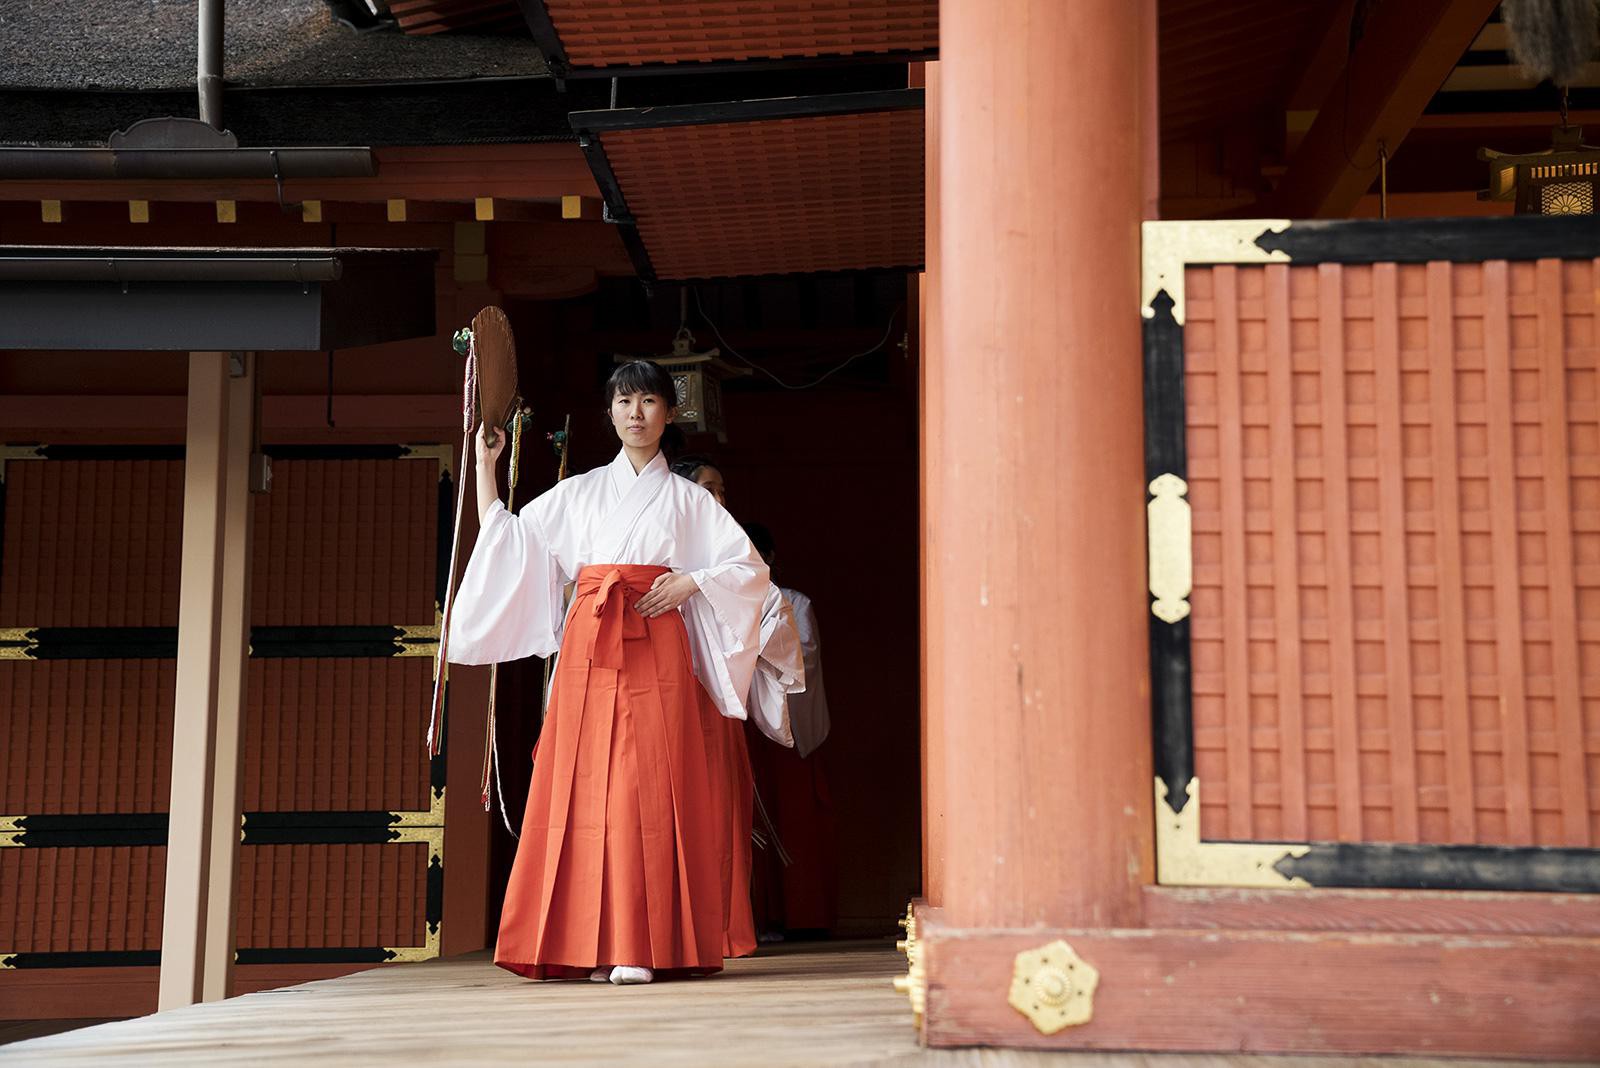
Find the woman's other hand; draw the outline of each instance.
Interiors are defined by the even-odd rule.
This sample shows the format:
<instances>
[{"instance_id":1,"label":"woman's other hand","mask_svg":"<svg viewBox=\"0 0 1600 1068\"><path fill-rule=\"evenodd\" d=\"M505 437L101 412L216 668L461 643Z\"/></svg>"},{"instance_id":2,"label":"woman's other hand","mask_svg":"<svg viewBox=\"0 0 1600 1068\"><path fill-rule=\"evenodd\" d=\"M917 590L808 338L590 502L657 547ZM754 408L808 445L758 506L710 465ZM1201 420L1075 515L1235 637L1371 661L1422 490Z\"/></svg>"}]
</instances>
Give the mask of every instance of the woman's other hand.
<instances>
[{"instance_id":1,"label":"woman's other hand","mask_svg":"<svg viewBox=\"0 0 1600 1068\"><path fill-rule=\"evenodd\" d=\"M506 444L506 434L502 432L497 433L496 444L492 446L488 445L485 438L488 424L481 425L476 438L476 456L477 462L480 467L487 465L491 467L496 463Z\"/></svg>"},{"instance_id":2,"label":"woman's other hand","mask_svg":"<svg viewBox=\"0 0 1600 1068\"><path fill-rule=\"evenodd\" d=\"M679 607L700 589L691 575L679 573L667 573L658 576L651 588L635 605L636 610L649 619Z\"/></svg>"}]
</instances>

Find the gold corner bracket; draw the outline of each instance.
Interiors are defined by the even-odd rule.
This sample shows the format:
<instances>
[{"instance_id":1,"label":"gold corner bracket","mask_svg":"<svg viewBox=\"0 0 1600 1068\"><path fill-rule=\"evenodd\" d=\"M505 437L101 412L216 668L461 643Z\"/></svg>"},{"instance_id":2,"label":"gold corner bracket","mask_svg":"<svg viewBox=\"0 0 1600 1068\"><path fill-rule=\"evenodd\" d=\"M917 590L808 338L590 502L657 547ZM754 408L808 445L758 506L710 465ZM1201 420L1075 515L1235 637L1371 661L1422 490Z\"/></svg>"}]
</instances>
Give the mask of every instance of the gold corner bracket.
<instances>
[{"instance_id":1,"label":"gold corner bracket","mask_svg":"<svg viewBox=\"0 0 1600 1068\"><path fill-rule=\"evenodd\" d=\"M389 957L387 963L395 963L418 962L437 958L440 954L440 933L438 925L425 925L426 929L424 944L419 946L395 947L384 947Z\"/></svg>"},{"instance_id":2,"label":"gold corner bracket","mask_svg":"<svg viewBox=\"0 0 1600 1068\"><path fill-rule=\"evenodd\" d=\"M1008 1004L1028 1018L1041 1034L1052 1035L1068 1027L1080 1026L1092 1020L1094 995L1100 978L1098 970L1078 955L1067 942L1058 939L1046 945L1016 954Z\"/></svg>"},{"instance_id":3,"label":"gold corner bracket","mask_svg":"<svg viewBox=\"0 0 1600 1068\"><path fill-rule=\"evenodd\" d=\"M36 628L29 627L0 628L0 660L26 660L35 659L35 651L39 645Z\"/></svg>"},{"instance_id":4,"label":"gold corner bracket","mask_svg":"<svg viewBox=\"0 0 1600 1068\"><path fill-rule=\"evenodd\" d=\"M1310 884L1302 878L1285 876L1275 868L1283 859L1303 857L1311 850L1307 844L1231 842L1203 842L1200 837L1200 791L1198 778L1191 778L1185 788L1188 799L1181 812L1175 811L1169 802L1167 785L1158 777L1154 781L1156 830L1157 880L1160 885L1193 886L1215 886L1274 889L1309 888Z\"/></svg>"},{"instance_id":5,"label":"gold corner bracket","mask_svg":"<svg viewBox=\"0 0 1600 1068\"><path fill-rule=\"evenodd\" d=\"M39 445L20 445L0 444L0 485L6 481L6 466L8 461L15 460L35 460L44 458L44 447Z\"/></svg>"},{"instance_id":6,"label":"gold corner bracket","mask_svg":"<svg viewBox=\"0 0 1600 1068\"><path fill-rule=\"evenodd\" d=\"M1159 293L1165 291L1173 302L1172 315L1178 325L1185 323L1185 267L1194 264L1256 264L1270 262L1288 262L1291 258L1281 250L1265 251L1256 242L1267 233L1281 233L1290 226L1290 221L1283 219L1171 221L1147 221L1142 224L1142 264L1141 311L1144 318L1154 318L1154 303Z\"/></svg>"},{"instance_id":7,"label":"gold corner bracket","mask_svg":"<svg viewBox=\"0 0 1600 1068\"><path fill-rule=\"evenodd\" d=\"M441 480L452 477L454 466L454 449L450 444L410 444L402 446L401 459L433 459L439 464L439 476Z\"/></svg>"},{"instance_id":8,"label":"gold corner bracket","mask_svg":"<svg viewBox=\"0 0 1600 1068\"><path fill-rule=\"evenodd\" d=\"M1147 504L1148 573L1149 591L1153 597L1151 612L1165 623L1174 624L1188 617L1192 608L1188 599L1192 591L1192 520L1186 482L1175 474L1165 473L1151 481L1148 487L1151 498Z\"/></svg>"}]
</instances>

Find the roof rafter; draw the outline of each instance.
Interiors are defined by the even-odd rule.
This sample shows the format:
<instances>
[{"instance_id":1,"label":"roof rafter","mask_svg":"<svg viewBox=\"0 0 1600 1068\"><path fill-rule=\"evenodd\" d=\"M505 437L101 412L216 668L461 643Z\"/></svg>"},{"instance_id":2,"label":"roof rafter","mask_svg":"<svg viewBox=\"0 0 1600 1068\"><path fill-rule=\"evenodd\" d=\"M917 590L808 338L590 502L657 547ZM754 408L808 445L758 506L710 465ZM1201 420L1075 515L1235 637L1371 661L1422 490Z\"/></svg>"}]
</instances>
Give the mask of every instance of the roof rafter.
<instances>
[{"instance_id":1,"label":"roof rafter","mask_svg":"<svg viewBox=\"0 0 1600 1068\"><path fill-rule=\"evenodd\" d=\"M1392 157L1438 88L1498 5L1498 0L1411 0L1377 6L1344 67L1333 81L1302 144L1291 159L1283 181L1263 206L1269 214L1295 218L1336 217L1348 214L1376 177L1379 142Z\"/></svg>"}]
</instances>

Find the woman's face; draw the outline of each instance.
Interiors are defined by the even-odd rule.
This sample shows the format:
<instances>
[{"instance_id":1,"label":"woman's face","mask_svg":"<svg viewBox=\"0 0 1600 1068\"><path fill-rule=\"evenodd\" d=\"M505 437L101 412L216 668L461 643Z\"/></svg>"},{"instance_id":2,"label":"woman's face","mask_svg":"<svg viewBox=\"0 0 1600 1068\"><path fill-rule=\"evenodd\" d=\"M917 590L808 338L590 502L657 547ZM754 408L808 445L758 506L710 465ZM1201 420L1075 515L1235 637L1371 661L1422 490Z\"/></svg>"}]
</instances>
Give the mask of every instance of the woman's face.
<instances>
[{"instance_id":1,"label":"woman's face","mask_svg":"<svg viewBox=\"0 0 1600 1068\"><path fill-rule=\"evenodd\" d=\"M696 472L695 479L696 483L709 491L722 506L726 507L725 489L723 477L719 470L709 465L704 465Z\"/></svg>"},{"instance_id":2,"label":"woman's face","mask_svg":"<svg viewBox=\"0 0 1600 1068\"><path fill-rule=\"evenodd\" d=\"M625 394L619 393L613 399L610 408L610 417L618 437L625 446L639 448L651 448L657 445L667 424L672 420L672 409L659 395L652 393Z\"/></svg>"}]
</instances>

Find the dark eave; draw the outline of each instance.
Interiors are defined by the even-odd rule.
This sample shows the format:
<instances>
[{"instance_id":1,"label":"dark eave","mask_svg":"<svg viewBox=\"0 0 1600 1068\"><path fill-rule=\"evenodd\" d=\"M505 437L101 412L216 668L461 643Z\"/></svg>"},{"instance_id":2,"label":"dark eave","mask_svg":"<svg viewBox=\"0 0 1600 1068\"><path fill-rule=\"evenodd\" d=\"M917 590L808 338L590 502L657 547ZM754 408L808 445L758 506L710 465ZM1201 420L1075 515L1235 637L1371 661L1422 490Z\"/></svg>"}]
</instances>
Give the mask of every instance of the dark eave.
<instances>
[{"instance_id":1,"label":"dark eave","mask_svg":"<svg viewBox=\"0 0 1600 1068\"><path fill-rule=\"evenodd\" d=\"M431 249L309 248L211 248L0 246L0 350L327 350L428 336L434 334L434 273L438 252Z\"/></svg>"}]
</instances>

